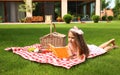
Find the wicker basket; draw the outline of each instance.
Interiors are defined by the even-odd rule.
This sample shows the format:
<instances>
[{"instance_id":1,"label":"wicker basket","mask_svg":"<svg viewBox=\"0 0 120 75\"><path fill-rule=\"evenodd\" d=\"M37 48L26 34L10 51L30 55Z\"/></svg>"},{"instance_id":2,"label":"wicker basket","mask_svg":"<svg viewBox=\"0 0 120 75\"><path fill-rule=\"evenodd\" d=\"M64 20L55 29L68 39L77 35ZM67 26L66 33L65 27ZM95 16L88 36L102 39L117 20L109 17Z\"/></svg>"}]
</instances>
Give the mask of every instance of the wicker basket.
<instances>
[{"instance_id":1,"label":"wicker basket","mask_svg":"<svg viewBox=\"0 0 120 75\"><path fill-rule=\"evenodd\" d=\"M44 35L44 36L40 38L40 43L42 44L43 48L48 48L48 44L51 44L55 46L55 47L59 47L67 45L66 44L66 35L56 32L56 29L55 24L52 23L50 26L50 34ZM52 24L54 27L54 32L52 32Z\"/></svg>"}]
</instances>

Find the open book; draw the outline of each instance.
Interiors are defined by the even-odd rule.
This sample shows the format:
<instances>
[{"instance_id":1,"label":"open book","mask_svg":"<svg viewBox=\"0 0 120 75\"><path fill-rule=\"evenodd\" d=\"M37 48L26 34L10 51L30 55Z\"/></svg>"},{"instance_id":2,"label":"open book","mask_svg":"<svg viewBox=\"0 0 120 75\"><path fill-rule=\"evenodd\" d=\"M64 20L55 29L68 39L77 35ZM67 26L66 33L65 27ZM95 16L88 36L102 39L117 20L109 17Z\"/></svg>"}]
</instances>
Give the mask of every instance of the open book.
<instances>
[{"instance_id":1,"label":"open book","mask_svg":"<svg viewBox=\"0 0 120 75\"><path fill-rule=\"evenodd\" d=\"M67 47L54 47L53 45L49 44L49 50L53 52L57 57L62 58L68 58L70 55Z\"/></svg>"}]
</instances>

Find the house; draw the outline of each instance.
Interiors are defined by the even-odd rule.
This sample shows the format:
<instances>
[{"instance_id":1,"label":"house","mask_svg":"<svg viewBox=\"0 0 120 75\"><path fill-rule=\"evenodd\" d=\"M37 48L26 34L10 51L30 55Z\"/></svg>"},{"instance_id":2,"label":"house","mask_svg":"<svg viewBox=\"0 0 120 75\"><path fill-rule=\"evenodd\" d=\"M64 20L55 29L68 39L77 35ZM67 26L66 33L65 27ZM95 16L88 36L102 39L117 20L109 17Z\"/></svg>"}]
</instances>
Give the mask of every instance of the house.
<instances>
[{"instance_id":1,"label":"house","mask_svg":"<svg viewBox=\"0 0 120 75\"><path fill-rule=\"evenodd\" d=\"M23 0L0 0L0 7L1 11L0 12L0 16L2 16L4 22L18 22L19 20L19 19L27 17L38 16L43 16L44 22L45 20L45 16L48 15L52 15L52 21L56 21L56 18L59 16L63 17L65 14L69 13L75 16L79 16L78 15L83 17L87 15L90 16L94 13L97 15L100 15L100 1L102 0L26 0L27 5L31 6L32 1L33 2L37 2L36 8L33 12L27 13L18 11L19 7L20 4L24 3Z\"/></svg>"},{"instance_id":2,"label":"house","mask_svg":"<svg viewBox=\"0 0 120 75\"><path fill-rule=\"evenodd\" d=\"M104 16L114 16L114 14L112 9L104 9L101 13L101 18Z\"/></svg>"}]
</instances>

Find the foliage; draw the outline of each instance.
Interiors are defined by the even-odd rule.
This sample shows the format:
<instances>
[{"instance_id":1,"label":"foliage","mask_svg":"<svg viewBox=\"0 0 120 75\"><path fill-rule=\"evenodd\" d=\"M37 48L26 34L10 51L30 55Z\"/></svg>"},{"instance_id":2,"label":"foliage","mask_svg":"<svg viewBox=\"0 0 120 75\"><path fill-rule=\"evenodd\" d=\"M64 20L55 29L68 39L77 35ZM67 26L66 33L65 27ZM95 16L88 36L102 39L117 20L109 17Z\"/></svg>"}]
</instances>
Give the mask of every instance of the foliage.
<instances>
[{"instance_id":1,"label":"foliage","mask_svg":"<svg viewBox=\"0 0 120 75\"><path fill-rule=\"evenodd\" d=\"M25 23L26 19L27 18L22 18L18 20L20 21L18 22Z\"/></svg>"},{"instance_id":2,"label":"foliage","mask_svg":"<svg viewBox=\"0 0 120 75\"><path fill-rule=\"evenodd\" d=\"M110 1L109 0L106 4L105 0L102 0L102 10L107 8L108 4L109 6Z\"/></svg>"},{"instance_id":3,"label":"foliage","mask_svg":"<svg viewBox=\"0 0 120 75\"><path fill-rule=\"evenodd\" d=\"M67 14L63 16L63 20L68 24L71 22L72 18L73 17L69 14Z\"/></svg>"},{"instance_id":4,"label":"foliage","mask_svg":"<svg viewBox=\"0 0 120 75\"><path fill-rule=\"evenodd\" d=\"M114 20L113 19L113 16L109 16L106 18L110 21Z\"/></svg>"},{"instance_id":5,"label":"foliage","mask_svg":"<svg viewBox=\"0 0 120 75\"><path fill-rule=\"evenodd\" d=\"M117 17L120 13L120 1L118 0L116 0L116 2L115 6L113 10L115 18L117 18Z\"/></svg>"},{"instance_id":6,"label":"foliage","mask_svg":"<svg viewBox=\"0 0 120 75\"><path fill-rule=\"evenodd\" d=\"M118 20L120 20L120 13L118 16Z\"/></svg>"},{"instance_id":7,"label":"foliage","mask_svg":"<svg viewBox=\"0 0 120 75\"><path fill-rule=\"evenodd\" d=\"M43 11L43 8L40 7L44 5L42 2L37 2L39 3L36 3L35 7L35 11L34 9L32 14L34 15L32 16L43 16L44 14L45 13L41 11Z\"/></svg>"},{"instance_id":8,"label":"foliage","mask_svg":"<svg viewBox=\"0 0 120 75\"><path fill-rule=\"evenodd\" d=\"M92 21L93 19L94 23L98 23L98 22L100 18L101 17L97 15L93 15L92 17Z\"/></svg>"},{"instance_id":9,"label":"foliage","mask_svg":"<svg viewBox=\"0 0 120 75\"><path fill-rule=\"evenodd\" d=\"M105 21L106 21L107 16L105 15L106 16L102 16L102 20Z\"/></svg>"},{"instance_id":10,"label":"foliage","mask_svg":"<svg viewBox=\"0 0 120 75\"><path fill-rule=\"evenodd\" d=\"M32 3L32 8L28 5L27 5L24 0L24 4L20 4L19 7L19 9L18 10L22 12L27 12L25 11L30 12L34 10L35 10L36 4L38 3Z\"/></svg>"},{"instance_id":11,"label":"foliage","mask_svg":"<svg viewBox=\"0 0 120 75\"><path fill-rule=\"evenodd\" d=\"M60 2L55 2L55 13L58 17L59 16L61 15L60 10L61 12L61 7L60 9L61 5Z\"/></svg>"}]
</instances>

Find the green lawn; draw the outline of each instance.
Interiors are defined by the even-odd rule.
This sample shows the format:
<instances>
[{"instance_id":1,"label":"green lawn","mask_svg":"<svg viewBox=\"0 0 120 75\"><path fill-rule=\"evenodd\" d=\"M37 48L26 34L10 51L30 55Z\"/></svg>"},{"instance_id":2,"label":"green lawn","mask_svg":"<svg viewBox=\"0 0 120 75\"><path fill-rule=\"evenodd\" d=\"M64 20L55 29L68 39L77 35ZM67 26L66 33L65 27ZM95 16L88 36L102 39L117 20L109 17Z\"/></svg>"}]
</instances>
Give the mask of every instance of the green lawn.
<instances>
[{"instance_id":1,"label":"green lawn","mask_svg":"<svg viewBox=\"0 0 120 75\"><path fill-rule=\"evenodd\" d=\"M49 34L50 30L49 29L49 25L45 24L0 24L0 75L119 75L120 73L120 53L120 49L111 50L111 51L101 56L99 56L95 58L89 59L85 62L77 65L68 70L64 68L60 67L58 67L48 64L44 64L28 61L30 60L26 60L20 56L11 52L10 50L10 52L3 50L7 47L16 46L22 46L31 45L36 43L40 43L39 38L43 36L44 35ZM78 23L64 24L65 23L60 24L58 23L56 24L57 32L62 33L67 35L68 30L75 25L82 29L83 30L85 34L84 35L87 43L90 44L94 44L99 45L104 42L112 38L114 38L116 39L116 43L119 47L120 45L120 22L118 21L114 21L110 23L103 22L101 23L90 23L82 24Z\"/></svg>"}]
</instances>

